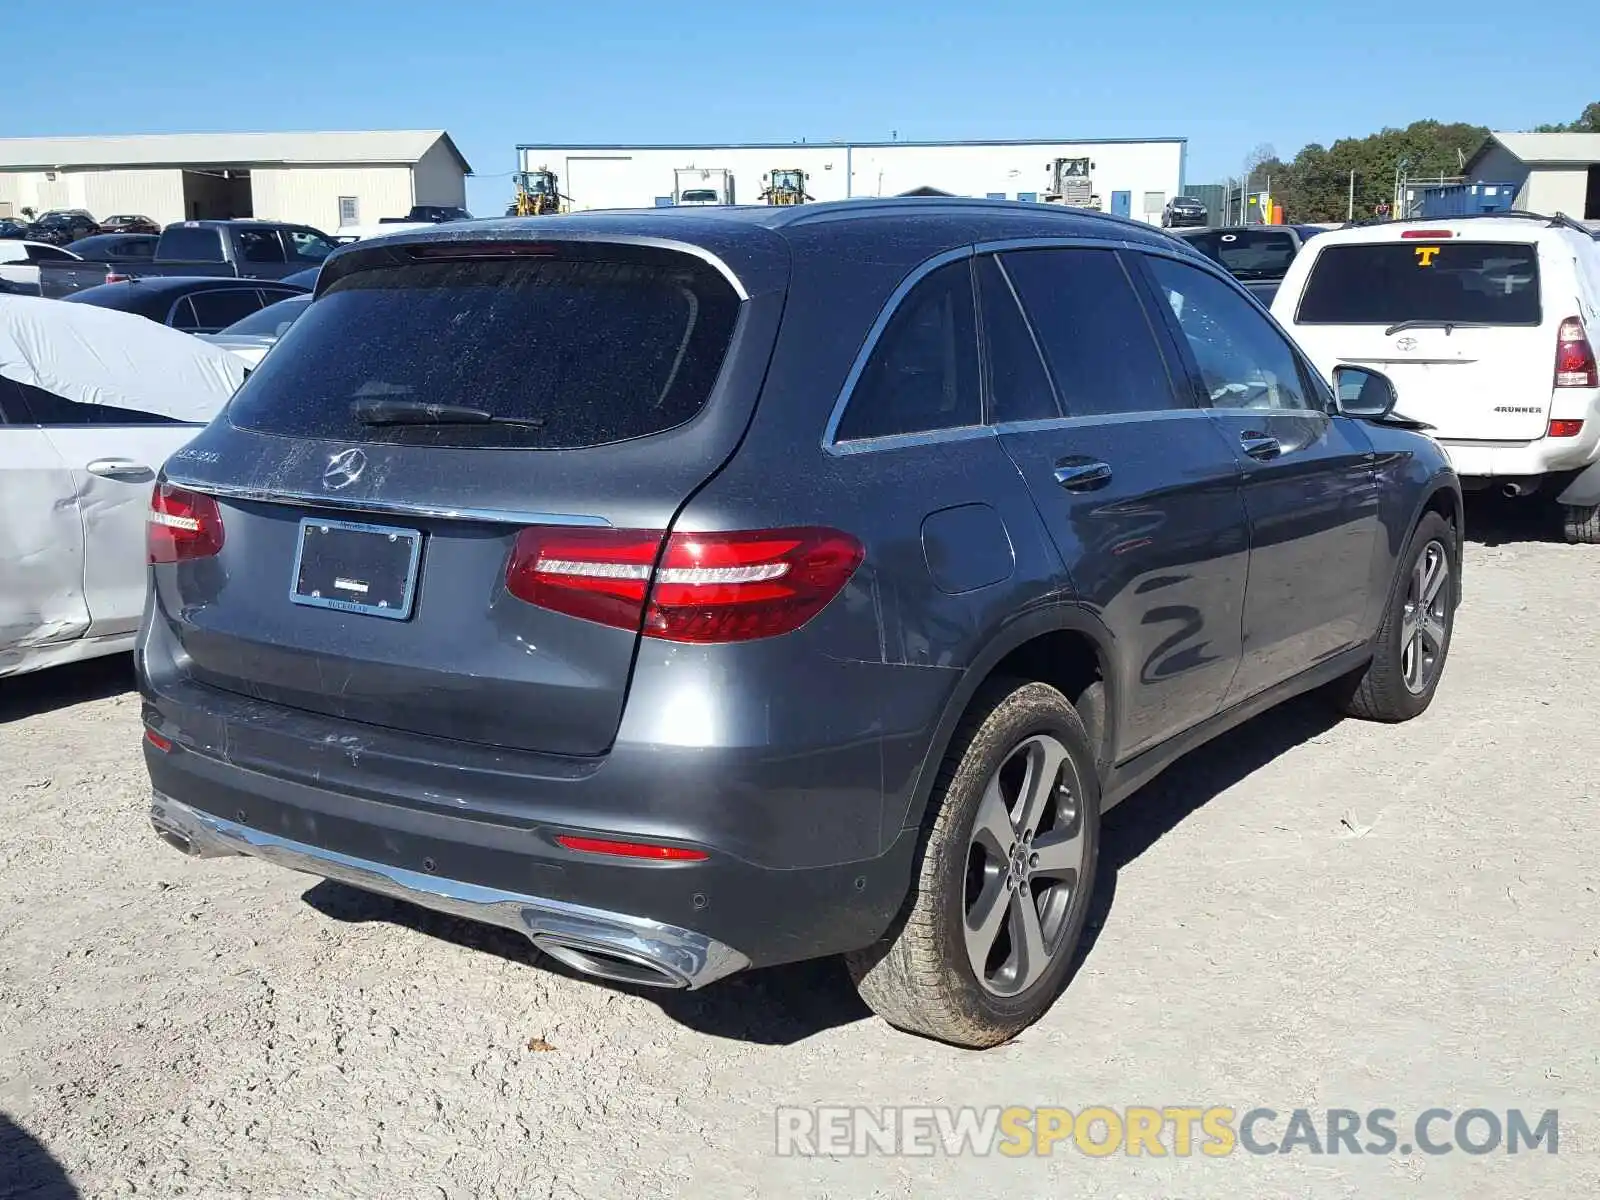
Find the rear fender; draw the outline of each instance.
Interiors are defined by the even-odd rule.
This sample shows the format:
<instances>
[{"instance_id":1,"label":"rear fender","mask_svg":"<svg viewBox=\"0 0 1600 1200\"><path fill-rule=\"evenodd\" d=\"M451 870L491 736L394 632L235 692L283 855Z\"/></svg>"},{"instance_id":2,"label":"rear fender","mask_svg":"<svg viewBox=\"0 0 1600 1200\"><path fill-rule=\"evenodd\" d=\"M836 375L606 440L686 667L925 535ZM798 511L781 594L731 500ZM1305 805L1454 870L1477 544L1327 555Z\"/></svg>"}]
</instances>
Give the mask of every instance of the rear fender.
<instances>
[{"instance_id":1,"label":"rear fender","mask_svg":"<svg viewBox=\"0 0 1600 1200\"><path fill-rule=\"evenodd\" d=\"M902 822L902 829L921 825L927 810L933 786L961 721L976 693L1006 656L1032 639L1056 632L1080 632L1093 644L1101 664L1105 695L1102 774L1108 764L1117 761L1116 699L1120 689L1110 648L1114 642L1111 632L1092 612L1072 603L1027 612L1000 628L968 666L947 702L922 765Z\"/></svg>"}]
</instances>

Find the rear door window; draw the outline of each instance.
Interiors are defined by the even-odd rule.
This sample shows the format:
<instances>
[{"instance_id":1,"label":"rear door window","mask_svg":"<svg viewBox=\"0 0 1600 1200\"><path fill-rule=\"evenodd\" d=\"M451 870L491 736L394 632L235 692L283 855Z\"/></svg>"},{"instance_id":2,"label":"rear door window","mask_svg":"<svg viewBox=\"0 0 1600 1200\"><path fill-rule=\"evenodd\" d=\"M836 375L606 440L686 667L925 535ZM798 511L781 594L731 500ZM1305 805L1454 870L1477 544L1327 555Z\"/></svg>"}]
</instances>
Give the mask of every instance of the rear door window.
<instances>
[{"instance_id":1,"label":"rear door window","mask_svg":"<svg viewBox=\"0 0 1600 1200\"><path fill-rule=\"evenodd\" d=\"M1166 410L1187 406L1175 391L1146 310L1115 251L1071 248L1020 251L1001 256L1040 342L1066 416L1090 416Z\"/></svg>"},{"instance_id":2,"label":"rear door window","mask_svg":"<svg viewBox=\"0 0 1600 1200\"><path fill-rule=\"evenodd\" d=\"M1305 286L1296 319L1301 324L1391 325L1409 321L1474 323L1501 326L1539 326L1541 319L1537 246L1528 244L1421 239L1360 245L1322 246Z\"/></svg>"},{"instance_id":3,"label":"rear door window","mask_svg":"<svg viewBox=\"0 0 1600 1200\"><path fill-rule=\"evenodd\" d=\"M236 395L227 412L236 426L292 436L413 445L550 448L593 446L655 434L688 422L705 407L720 371L738 317L739 299L726 280L709 266L682 254L570 248L557 257L422 261L360 270L337 280L294 324ZM476 410L489 418L470 424L370 424L361 419L376 400L451 405Z\"/></svg>"},{"instance_id":4,"label":"rear door window","mask_svg":"<svg viewBox=\"0 0 1600 1200\"><path fill-rule=\"evenodd\" d=\"M255 230L241 229L235 234L237 250L241 261L254 264L282 263L286 261L284 247L277 230Z\"/></svg>"},{"instance_id":5,"label":"rear door window","mask_svg":"<svg viewBox=\"0 0 1600 1200\"><path fill-rule=\"evenodd\" d=\"M902 299L870 354L836 430L836 440L843 442L982 425L982 413L971 267L965 260L934 270Z\"/></svg>"}]
</instances>

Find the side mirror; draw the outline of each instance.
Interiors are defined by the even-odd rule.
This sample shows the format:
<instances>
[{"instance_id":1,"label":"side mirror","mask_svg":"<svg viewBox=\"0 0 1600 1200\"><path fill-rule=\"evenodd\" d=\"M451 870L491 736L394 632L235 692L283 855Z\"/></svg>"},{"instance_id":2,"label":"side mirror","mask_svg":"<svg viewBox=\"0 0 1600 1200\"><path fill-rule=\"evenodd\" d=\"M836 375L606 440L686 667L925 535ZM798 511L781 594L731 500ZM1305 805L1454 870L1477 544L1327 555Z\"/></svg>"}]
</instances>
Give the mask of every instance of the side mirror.
<instances>
[{"instance_id":1,"label":"side mirror","mask_svg":"<svg viewBox=\"0 0 1600 1200\"><path fill-rule=\"evenodd\" d=\"M1335 367L1332 377L1340 414L1354 418L1368 420L1383 420L1389 416L1396 404L1398 398L1392 381L1384 374L1364 368L1346 365Z\"/></svg>"}]
</instances>

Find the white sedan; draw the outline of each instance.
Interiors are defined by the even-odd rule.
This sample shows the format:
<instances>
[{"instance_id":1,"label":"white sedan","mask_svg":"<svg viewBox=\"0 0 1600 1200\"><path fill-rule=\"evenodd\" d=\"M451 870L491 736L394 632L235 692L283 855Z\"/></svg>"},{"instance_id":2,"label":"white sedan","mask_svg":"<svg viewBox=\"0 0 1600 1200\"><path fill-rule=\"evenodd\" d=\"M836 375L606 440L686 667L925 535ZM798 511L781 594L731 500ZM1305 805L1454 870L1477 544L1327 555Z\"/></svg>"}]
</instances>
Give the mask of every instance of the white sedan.
<instances>
[{"instance_id":1,"label":"white sedan","mask_svg":"<svg viewBox=\"0 0 1600 1200\"><path fill-rule=\"evenodd\" d=\"M26 294L35 295L39 292L40 274L37 264L41 261L80 261L80 256L66 249L44 243L12 239L0 239L0 280L21 288ZM0 295L12 289L0 288Z\"/></svg>"},{"instance_id":2,"label":"white sedan","mask_svg":"<svg viewBox=\"0 0 1600 1200\"><path fill-rule=\"evenodd\" d=\"M0 295L0 677L132 648L142 616L146 587L146 522L152 485L163 463L219 412L247 373L239 357L138 315L30 297Z\"/></svg>"}]
</instances>

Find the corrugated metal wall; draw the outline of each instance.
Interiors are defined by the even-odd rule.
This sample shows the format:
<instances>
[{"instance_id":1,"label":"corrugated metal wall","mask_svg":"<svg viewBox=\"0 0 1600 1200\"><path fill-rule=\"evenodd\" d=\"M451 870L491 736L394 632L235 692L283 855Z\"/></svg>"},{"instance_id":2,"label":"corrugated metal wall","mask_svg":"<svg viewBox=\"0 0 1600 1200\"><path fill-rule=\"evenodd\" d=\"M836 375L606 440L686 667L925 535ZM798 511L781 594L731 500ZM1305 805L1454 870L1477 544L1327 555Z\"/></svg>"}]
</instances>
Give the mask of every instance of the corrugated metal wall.
<instances>
[{"instance_id":1,"label":"corrugated metal wall","mask_svg":"<svg viewBox=\"0 0 1600 1200\"><path fill-rule=\"evenodd\" d=\"M72 206L86 209L97 218L103 219L113 215L144 215L161 224L184 218L182 171L175 169L73 172L68 175Z\"/></svg>"},{"instance_id":2,"label":"corrugated metal wall","mask_svg":"<svg viewBox=\"0 0 1600 1200\"><path fill-rule=\"evenodd\" d=\"M403 167L360 167L326 168L293 167L289 168L254 168L251 173L254 217L300 223L331 232L340 225L340 196L357 198L360 224L374 224L382 217L405 217L412 204L412 169Z\"/></svg>"}]
</instances>

